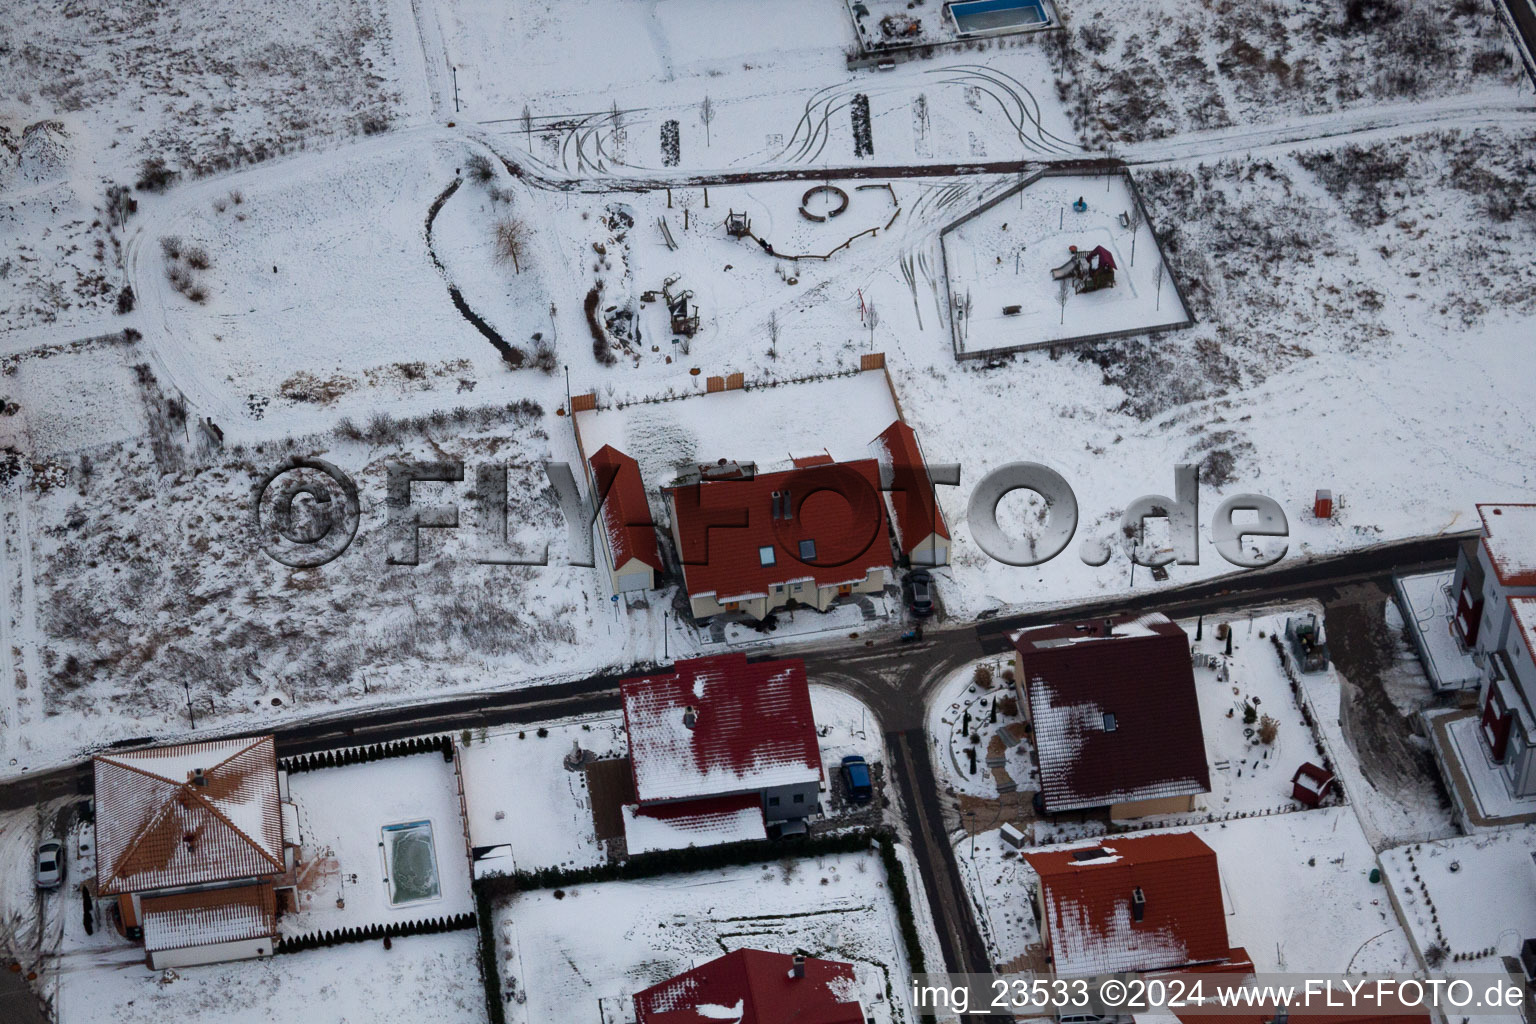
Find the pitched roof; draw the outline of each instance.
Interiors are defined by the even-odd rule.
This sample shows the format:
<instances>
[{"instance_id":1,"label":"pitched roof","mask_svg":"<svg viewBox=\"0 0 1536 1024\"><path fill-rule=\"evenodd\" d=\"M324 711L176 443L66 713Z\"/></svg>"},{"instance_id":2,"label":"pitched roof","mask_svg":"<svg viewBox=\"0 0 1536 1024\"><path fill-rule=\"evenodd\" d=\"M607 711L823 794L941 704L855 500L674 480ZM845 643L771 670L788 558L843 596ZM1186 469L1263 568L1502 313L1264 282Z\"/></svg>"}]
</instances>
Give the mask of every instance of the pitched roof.
<instances>
[{"instance_id":1,"label":"pitched roof","mask_svg":"<svg viewBox=\"0 0 1536 1024\"><path fill-rule=\"evenodd\" d=\"M1058 625L1025 631L1016 638L1040 769L1042 798L1049 813L1210 791L1209 776L1187 635L1164 615L1152 615Z\"/></svg>"},{"instance_id":2,"label":"pitched roof","mask_svg":"<svg viewBox=\"0 0 1536 1024\"><path fill-rule=\"evenodd\" d=\"M890 497L894 522L902 551L909 555L928 537L935 534L947 540L951 535L937 502L934 489L914 431L903 420L896 420L874 441L887 452L891 468Z\"/></svg>"},{"instance_id":3,"label":"pitched roof","mask_svg":"<svg viewBox=\"0 0 1536 1024\"><path fill-rule=\"evenodd\" d=\"M604 445L590 459L596 495L613 566L617 570L634 558L658 572L663 569L642 476L637 461L609 445Z\"/></svg>"},{"instance_id":4,"label":"pitched roof","mask_svg":"<svg viewBox=\"0 0 1536 1024\"><path fill-rule=\"evenodd\" d=\"M1483 544L1496 574L1502 585L1516 587L1536 586L1536 504L1477 504L1477 510L1483 522Z\"/></svg>"},{"instance_id":5,"label":"pitched roof","mask_svg":"<svg viewBox=\"0 0 1536 1024\"><path fill-rule=\"evenodd\" d=\"M803 978L792 977L793 956L786 954L741 948L638 993L634 996L637 1024L826 1024L864 1024L863 1010L858 1002L854 969L850 964L807 956Z\"/></svg>"},{"instance_id":6,"label":"pitched roof","mask_svg":"<svg viewBox=\"0 0 1536 1024\"><path fill-rule=\"evenodd\" d=\"M820 781L821 760L803 662L794 659L749 664L745 654L736 653L676 662L672 672L623 682L621 692L637 797L641 803L743 793L771 786ZM683 721L687 709L693 708L697 719L691 728Z\"/></svg>"},{"instance_id":7,"label":"pitched roof","mask_svg":"<svg viewBox=\"0 0 1536 1024\"><path fill-rule=\"evenodd\" d=\"M284 870L282 825L273 737L216 741L103 755L94 758L98 894L107 895L278 874ZM193 778L200 769L202 784Z\"/></svg>"},{"instance_id":8,"label":"pitched roof","mask_svg":"<svg viewBox=\"0 0 1536 1024\"><path fill-rule=\"evenodd\" d=\"M260 938L276 934L275 893L271 885L251 885L238 887L146 898L142 902L145 947L149 952Z\"/></svg>"},{"instance_id":9,"label":"pitched roof","mask_svg":"<svg viewBox=\"0 0 1536 1024\"><path fill-rule=\"evenodd\" d=\"M1522 638L1533 661L1536 661L1536 597L1513 597L1508 599L1512 619ZM1532 690L1536 692L1536 683L1532 683Z\"/></svg>"},{"instance_id":10,"label":"pitched roof","mask_svg":"<svg viewBox=\"0 0 1536 1024\"><path fill-rule=\"evenodd\" d=\"M871 570L892 564L877 462L870 460L828 464L734 480L711 480L671 489L673 520L681 556L689 596L713 594L720 602L767 594L774 585L812 579L818 588L863 581ZM788 492L792 514L787 518L774 516L774 493ZM802 541L812 541L814 553L801 558Z\"/></svg>"},{"instance_id":11,"label":"pitched roof","mask_svg":"<svg viewBox=\"0 0 1536 1024\"><path fill-rule=\"evenodd\" d=\"M692 846L706 846L768 838L760 793L755 793L682 801L645 807L625 804L622 810L627 854L632 855L648 851L682 849Z\"/></svg>"},{"instance_id":12,"label":"pitched roof","mask_svg":"<svg viewBox=\"0 0 1536 1024\"><path fill-rule=\"evenodd\" d=\"M1040 876L1044 915L1055 972L1064 975L1161 970L1231 959L1234 953L1228 940L1216 853L1192 832L1102 840L1093 846L1026 853L1023 857ZM1144 899L1141 921L1133 913L1133 894L1140 889Z\"/></svg>"}]
</instances>

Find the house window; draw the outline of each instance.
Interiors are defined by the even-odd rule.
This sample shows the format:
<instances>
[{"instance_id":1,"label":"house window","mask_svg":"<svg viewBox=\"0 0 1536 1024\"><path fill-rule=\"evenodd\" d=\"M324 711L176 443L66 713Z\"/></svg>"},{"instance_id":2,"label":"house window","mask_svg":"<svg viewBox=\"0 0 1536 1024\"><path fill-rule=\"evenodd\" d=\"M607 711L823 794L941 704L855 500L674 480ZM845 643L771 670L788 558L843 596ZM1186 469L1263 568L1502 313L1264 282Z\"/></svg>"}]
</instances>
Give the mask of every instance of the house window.
<instances>
[{"instance_id":1,"label":"house window","mask_svg":"<svg viewBox=\"0 0 1536 1024\"><path fill-rule=\"evenodd\" d=\"M760 565L763 567L769 567L775 565L776 561L775 548L771 545L764 545L759 548L759 552Z\"/></svg>"},{"instance_id":2,"label":"house window","mask_svg":"<svg viewBox=\"0 0 1536 1024\"><path fill-rule=\"evenodd\" d=\"M798 547L800 560L808 562L814 560L816 556L816 548L814 539L805 539L800 541Z\"/></svg>"},{"instance_id":3,"label":"house window","mask_svg":"<svg viewBox=\"0 0 1536 1024\"><path fill-rule=\"evenodd\" d=\"M776 796L770 796L768 799L768 806L773 807L779 806L780 802L780 797Z\"/></svg>"},{"instance_id":4,"label":"house window","mask_svg":"<svg viewBox=\"0 0 1536 1024\"><path fill-rule=\"evenodd\" d=\"M795 793L792 798L792 802L796 804L803 804L806 796L802 793Z\"/></svg>"},{"instance_id":5,"label":"house window","mask_svg":"<svg viewBox=\"0 0 1536 1024\"><path fill-rule=\"evenodd\" d=\"M1117 730L1117 720L1114 713L1104 712L1102 716L1103 730L1106 732L1113 732Z\"/></svg>"}]
</instances>

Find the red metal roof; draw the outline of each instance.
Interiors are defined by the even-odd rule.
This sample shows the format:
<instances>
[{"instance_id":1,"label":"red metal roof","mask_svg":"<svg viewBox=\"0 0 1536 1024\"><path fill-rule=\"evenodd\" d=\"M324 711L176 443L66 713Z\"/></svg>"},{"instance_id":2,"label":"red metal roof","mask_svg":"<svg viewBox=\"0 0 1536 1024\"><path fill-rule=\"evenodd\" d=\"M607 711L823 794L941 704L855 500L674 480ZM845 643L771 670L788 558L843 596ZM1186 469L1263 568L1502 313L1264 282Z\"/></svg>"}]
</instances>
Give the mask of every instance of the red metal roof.
<instances>
[{"instance_id":1,"label":"red metal roof","mask_svg":"<svg viewBox=\"0 0 1536 1024\"><path fill-rule=\"evenodd\" d=\"M936 499L935 492L913 430L904 421L896 420L875 440L883 444L890 457L892 472L890 497L897 533L902 551L909 555L929 536L935 534L947 540L951 537Z\"/></svg>"},{"instance_id":2,"label":"red metal roof","mask_svg":"<svg viewBox=\"0 0 1536 1024\"><path fill-rule=\"evenodd\" d=\"M596 494L614 568L618 570L633 558L659 572L663 569L642 476L637 461L609 445L605 445L590 458Z\"/></svg>"},{"instance_id":3,"label":"red metal roof","mask_svg":"<svg viewBox=\"0 0 1536 1024\"><path fill-rule=\"evenodd\" d=\"M672 489L673 518L689 596L713 595L721 602L768 594L775 585L810 579L819 587L862 582L872 570L892 564L883 501L880 495L878 465L873 459L852 462L820 465L737 480L712 480ZM774 516L774 492L789 493L790 517ZM801 541L814 542L814 557L801 558Z\"/></svg>"},{"instance_id":4,"label":"red metal roof","mask_svg":"<svg viewBox=\"0 0 1536 1024\"><path fill-rule=\"evenodd\" d=\"M1104 620L1060 625L1025 631L1016 638L1041 778L1042 799L1049 813L1135 801L1209 792L1210 783L1188 640L1184 631L1160 614L1116 619L1108 636Z\"/></svg>"},{"instance_id":5,"label":"red metal roof","mask_svg":"<svg viewBox=\"0 0 1536 1024\"><path fill-rule=\"evenodd\" d=\"M94 760L98 895L108 895L280 874L284 871L282 825L273 737L267 736L190 744L97 756Z\"/></svg>"},{"instance_id":6,"label":"red metal roof","mask_svg":"<svg viewBox=\"0 0 1536 1024\"><path fill-rule=\"evenodd\" d=\"M637 798L641 804L752 792L771 786L820 781L821 758L803 662L792 659L749 664L745 654L738 653L676 662L672 673L626 681L620 686ZM696 720L691 728L685 722L685 714L692 707Z\"/></svg>"},{"instance_id":7,"label":"red metal roof","mask_svg":"<svg viewBox=\"0 0 1536 1024\"><path fill-rule=\"evenodd\" d=\"M1477 509L1483 524L1483 545L1499 581L1506 587L1536 587L1536 504L1477 504Z\"/></svg>"},{"instance_id":8,"label":"red metal roof","mask_svg":"<svg viewBox=\"0 0 1536 1024\"><path fill-rule=\"evenodd\" d=\"M1093 846L1027 853L1023 857L1040 876L1049 949L1056 973L1065 975L1164 970L1190 965L1220 963L1243 955L1229 945L1216 853L1192 832L1103 840ZM1139 890L1144 899L1140 921L1133 912L1134 893ZM1085 852L1095 853L1091 859L1082 859Z\"/></svg>"},{"instance_id":9,"label":"red metal roof","mask_svg":"<svg viewBox=\"0 0 1536 1024\"><path fill-rule=\"evenodd\" d=\"M637 1024L719 1024L724 1020L740 1024L863 1024L864 1018L857 996L854 969L850 964L811 957L805 958L804 977L792 977L793 957L788 954L741 948L638 993L634 996Z\"/></svg>"},{"instance_id":10,"label":"red metal roof","mask_svg":"<svg viewBox=\"0 0 1536 1024\"><path fill-rule=\"evenodd\" d=\"M277 934L274 889L268 884L253 885L148 898L142 901L145 948L152 952L268 937Z\"/></svg>"}]
</instances>

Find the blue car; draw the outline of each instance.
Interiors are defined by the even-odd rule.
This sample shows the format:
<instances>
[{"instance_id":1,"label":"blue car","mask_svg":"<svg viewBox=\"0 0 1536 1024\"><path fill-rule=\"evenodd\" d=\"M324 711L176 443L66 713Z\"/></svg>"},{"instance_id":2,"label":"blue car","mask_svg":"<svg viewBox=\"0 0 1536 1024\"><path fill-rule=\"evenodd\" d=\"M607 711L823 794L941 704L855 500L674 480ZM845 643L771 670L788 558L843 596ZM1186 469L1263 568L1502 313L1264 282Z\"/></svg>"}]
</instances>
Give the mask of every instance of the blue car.
<instances>
[{"instance_id":1,"label":"blue car","mask_svg":"<svg viewBox=\"0 0 1536 1024\"><path fill-rule=\"evenodd\" d=\"M873 796L872 782L868 764L861 755L850 755L842 759L842 770L851 800L860 803L868 803Z\"/></svg>"}]
</instances>

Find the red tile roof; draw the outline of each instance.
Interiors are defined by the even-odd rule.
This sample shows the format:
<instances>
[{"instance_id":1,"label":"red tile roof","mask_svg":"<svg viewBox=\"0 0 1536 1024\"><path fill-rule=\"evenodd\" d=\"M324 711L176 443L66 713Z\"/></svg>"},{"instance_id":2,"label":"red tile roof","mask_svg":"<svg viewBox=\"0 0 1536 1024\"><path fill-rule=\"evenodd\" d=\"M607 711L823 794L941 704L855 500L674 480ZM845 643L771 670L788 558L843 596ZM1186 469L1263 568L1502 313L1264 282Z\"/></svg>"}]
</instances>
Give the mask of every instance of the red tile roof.
<instances>
[{"instance_id":1,"label":"red tile roof","mask_svg":"<svg viewBox=\"0 0 1536 1024\"><path fill-rule=\"evenodd\" d=\"M633 558L659 572L663 569L642 476L637 461L609 445L605 445L590 458L596 495L614 569L620 569Z\"/></svg>"},{"instance_id":2,"label":"red tile roof","mask_svg":"<svg viewBox=\"0 0 1536 1024\"><path fill-rule=\"evenodd\" d=\"M1102 840L1094 846L1027 853L1023 857L1041 877L1044 923L1055 972L1065 975L1164 970L1192 965L1221 963L1243 955L1229 946L1216 853L1191 832ZM1133 898L1139 888L1144 898L1141 921L1133 914ZM1096 854L1090 859L1081 859L1086 851Z\"/></svg>"},{"instance_id":3,"label":"red tile roof","mask_svg":"<svg viewBox=\"0 0 1536 1024\"><path fill-rule=\"evenodd\" d=\"M935 534L947 540L951 537L936 499L935 492L914 432L904 421L896 420L875 440L888 452L892 471L890 497L896 529L902 551L909 555L929 536Z\"/></svg>"},{"instance_id":4,"label":"red tile roof","mask_svg":"<svg viewBox=\"0 0 1536 1024\"><path fill-rule=\"evenodd\" d=\"M712 595L720 602L768 594L774 585L812 579L818 588L863 581L872 570L892 564L883 501L880 495L878 465L873 459L821 465L738 480L713 480L672 489L673 518L689 596ZM789 492L790 518L776 518L773 513L773 492ZM814 541L814 556L801 559L800 548L802 540ZM763 565L763 548L770 549L771 564Z\"/></svg>"},{"instance_id":5,"label":"red tile roof","mask_svg":"<svg viewBox=\"0 0 1536 1024\"><path fill-rule=\"evenodd\" d=\"M625 834L628 854L664 849L677 849L768 838L761 794L753 792L736 795L624 808Z\"/></svg>"},{"instance_id":6,"label":"red tile roof","mask_svg":"<svg viewBox=\"0 0 1536 1024\"><path fill-rule=\"evenodd\" d=\"M1507 587L1536 587L1536 504L1477 504L1477 509L1483 524L1483 545L1499 581Z\"/></svg>"},{"instance_id":7,"label":"red tile roof","mask_svg":"<svg viewBox=\"0 0 1536 1024\"><path fill-rule=\"evenodd\" d=\"M1112 635L1106 635L1104 620L1027 630L1016 638L1040 771L1042 798L1049 813L1135 801L1209 792L1209 776L1188 640L1184 631L1160 614L1114 619Z\"/></svg>"},{"instance_id":8,"label":"red tile roof","mask_svg":"<svg viewBox=\"0 0 1536 1024\"><path fill-rule=\"evenodd\" d=\"M188 744L98 756L94 759L98 895L108 895L279 874L284 870L282 825L273 737ZM194 781L195 771L201 769L203 784Z\"/></svg>"},{"instance_id":9,"label":"red tile roof","mask_svg":"<svg viewBox=\"0 0 1536 1024\"><path fill-rule=\"evenodd\" d=\"M277 934L275 911L275 893L271 885L251 885L143 899L142 905L145 948L152 952L267 937Z\"/></svg>"},{"instance_id":10,"label":"red tile roof","mask_svg":"<svg viewBox=\"0 0 1536 1024\"><path fill-rule=\"evenodd\" d=\"M821 759L803 661L783 660L749 664L745 654L738 653L676 662L672 673L626 681L620 686L637 798L641 804L752 792L766 787L820 781ZM688 708L694 709L696 720L691 728L683 721Z\"/></svg>"},{"instance_id":11,"label":"red tile roof","mask_svg":"<svg viewBox=\"0 0 1536 1024\"><path fill-rule=\"evenodd\" d=\"M864 1018L857 996L853 965L807 956L803 978L792 977L793 956L786 954L741 948L634 995L637 1024L719 1024L723 1020L738 1024L863 1024Z\"/></svg>"}]
</instances>

